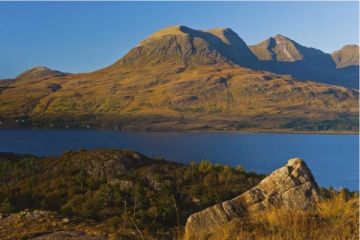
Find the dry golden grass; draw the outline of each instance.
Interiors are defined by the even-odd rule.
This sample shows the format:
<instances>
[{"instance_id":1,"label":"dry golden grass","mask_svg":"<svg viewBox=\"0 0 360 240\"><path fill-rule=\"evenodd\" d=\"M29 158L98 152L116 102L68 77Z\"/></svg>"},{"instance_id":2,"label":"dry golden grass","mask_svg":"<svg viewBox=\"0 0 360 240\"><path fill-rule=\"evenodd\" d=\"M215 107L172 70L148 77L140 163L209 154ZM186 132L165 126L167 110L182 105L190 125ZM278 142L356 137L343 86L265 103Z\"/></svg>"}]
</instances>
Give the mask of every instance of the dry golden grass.
<instances>
[{"instance_id":1,"label":"dry golden grass","mask_svg":"<svg viewBox=\"0 0 360 240\"><path fill-rule=\"evenodd\" d=\"M329 119L342 112L353 114L357 114L358 104L356 94L345 88L326 85L310 82L294 81L291 77L277 75L264 72L257 72L238 67L226 65L196 67L180 73L174 73L176 67L163 66L154 68L132 71L121 66L115 70L111 67L102 71L88 74L76 74L63 77L57 77L28 82L24 81L17 82L0 94L0 116L29 116L60 113L67 114L115 114L122 115L130 113L134 115L149 114L160 114L168 116L193 115L206 115L208 119L215 119L224 120L233 117L242 118L254 117L263 115L290 118L294 116L299 116L314 119ZM50 84L60 84L62 89L53 93L49 88ZM202 112L188 112L189 108L202 108ZM193 100L188 100L189 96L194 96ZM185 101L177 101L183 97ZM338 98L345 95L344 99ZM216 110L216 115L212 113ZM272 80L263 80L268 78Z\"/></svg>"},{"instance_id":2,"label":"dry golden grass","mask_svg":"<svg viewBox=\"0 0 360 240\"><path fill-rule=\"evenodd\" d=\"M358 196L348 199L343 193L338 193L333 195L330 199L322 200L314 209L306 211L296 211L283 208L279 209L273 209L250 215L241 219L234 220L222 226L218 226L213 233L204 232L200 232L196 239L218 240L277 240L281 239L290 240L350 240L359 238L359 201Z\"/></svg>"}]
</instances>

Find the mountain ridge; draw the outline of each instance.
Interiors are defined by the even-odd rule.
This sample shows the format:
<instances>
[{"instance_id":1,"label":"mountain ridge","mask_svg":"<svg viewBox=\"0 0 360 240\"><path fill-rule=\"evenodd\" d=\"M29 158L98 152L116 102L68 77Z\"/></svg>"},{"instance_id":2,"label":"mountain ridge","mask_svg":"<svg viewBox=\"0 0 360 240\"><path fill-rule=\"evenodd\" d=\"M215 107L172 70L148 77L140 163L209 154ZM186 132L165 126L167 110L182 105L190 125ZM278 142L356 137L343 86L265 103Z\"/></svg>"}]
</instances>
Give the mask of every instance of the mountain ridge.
<instances>
[{"instance_id":1,"label":"mountain ridge","mask_svg":"<svg viewBox=\"0 0 360 240\"><path fill-rule=\"evenodd\" d=\"M341 54L340 50L332 54L325 53L318 49L304 46L291 39L278 34L278 35L269 38L257 44L249 46L250 48L260 61L260 69L280 74L289 74L300 80L312 80L324 83L359 89L359 66L355 61L350 59L358 59L359 51L353 48L342 55L352 55L347 62L346 69L339 69L339 64L340 60L339 54Z\"/></svg>"}]
</instances>

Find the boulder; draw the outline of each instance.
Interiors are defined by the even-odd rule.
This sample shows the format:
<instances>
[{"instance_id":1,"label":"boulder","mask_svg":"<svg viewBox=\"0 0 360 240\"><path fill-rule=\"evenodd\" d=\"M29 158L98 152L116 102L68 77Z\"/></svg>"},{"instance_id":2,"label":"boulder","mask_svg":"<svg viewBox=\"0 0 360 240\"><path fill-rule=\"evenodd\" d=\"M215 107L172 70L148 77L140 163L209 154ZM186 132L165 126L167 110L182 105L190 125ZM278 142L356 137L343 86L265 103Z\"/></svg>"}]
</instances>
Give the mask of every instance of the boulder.
<instances>
[{"instance_id":1,"label":"boulder","mask_svg":"<svg viewBox=\"0 0 360 240\"><path fill-rule=\"evenodd\" d=\"M276 170L263 180L256 186L248 191L230 200L217 204L197 213L190 215L187 220L185 230L186 239L193 239L193 236L200 231L211 232L212 229L233 219L255 211L259 211L276 207L284 207L294 209L299 209L304 210L312 207L320 198L318 186L310 170L302 159L298 158L294 158L289 160L286 165Z\"/></svg>"}]
</instances>

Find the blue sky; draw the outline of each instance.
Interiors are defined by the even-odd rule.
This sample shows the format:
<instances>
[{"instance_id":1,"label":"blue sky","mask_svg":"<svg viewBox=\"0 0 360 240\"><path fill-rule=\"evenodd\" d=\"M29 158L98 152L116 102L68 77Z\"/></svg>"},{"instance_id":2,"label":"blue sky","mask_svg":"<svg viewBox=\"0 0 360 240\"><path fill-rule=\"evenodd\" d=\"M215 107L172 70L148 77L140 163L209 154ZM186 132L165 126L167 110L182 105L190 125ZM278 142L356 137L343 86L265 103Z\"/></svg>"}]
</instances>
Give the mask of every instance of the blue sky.
<instances>
[{"instance_id":1,"label":"blue sky","mask_svg":"<svg viewBox=\"0 0 360 240\"><path fill-rule=\"evenodd\" d=\"M123 56L126 52L140 41L159 29L171 25L184 25L197 29L207 29L217 27L231 27L247 44L255 44L273 35L280 33L306 46L318 48L326 52L331 52L340 48L346 44L359 42L359 2L11 2L0 2L0 78L10 78L33 66L41 65L66 72L85 72L95 70L107 66Z\"/></svg>"}]
</instances>

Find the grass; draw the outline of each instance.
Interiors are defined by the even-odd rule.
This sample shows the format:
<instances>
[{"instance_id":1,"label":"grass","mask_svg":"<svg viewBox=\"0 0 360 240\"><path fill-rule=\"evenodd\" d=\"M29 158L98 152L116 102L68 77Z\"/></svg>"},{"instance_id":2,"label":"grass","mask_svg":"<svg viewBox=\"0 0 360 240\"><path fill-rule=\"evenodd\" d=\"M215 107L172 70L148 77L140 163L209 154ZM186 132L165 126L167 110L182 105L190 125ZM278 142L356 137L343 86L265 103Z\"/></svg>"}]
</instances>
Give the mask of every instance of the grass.
<instances>
[{"instance_id":1,"label":"grass","mask_svg":"<svg viewBox=\"0 0 360 240\"><path fill-rule=\"evenodd\" d=\"M220 240L250 240L254 239L259 240L287 239L296 240L301 240L305 239L312 240L333 240L358 239L359 235L359 201L358 194L349 197L345 192L333 192L330 197L319 202L315 208L307 211L298 211L284 208L272 209L249 215L241 219L234 220L222 226L218 226L212 233L206 232L199 232L195 239Z\"/></svg>"}]
</instances>

